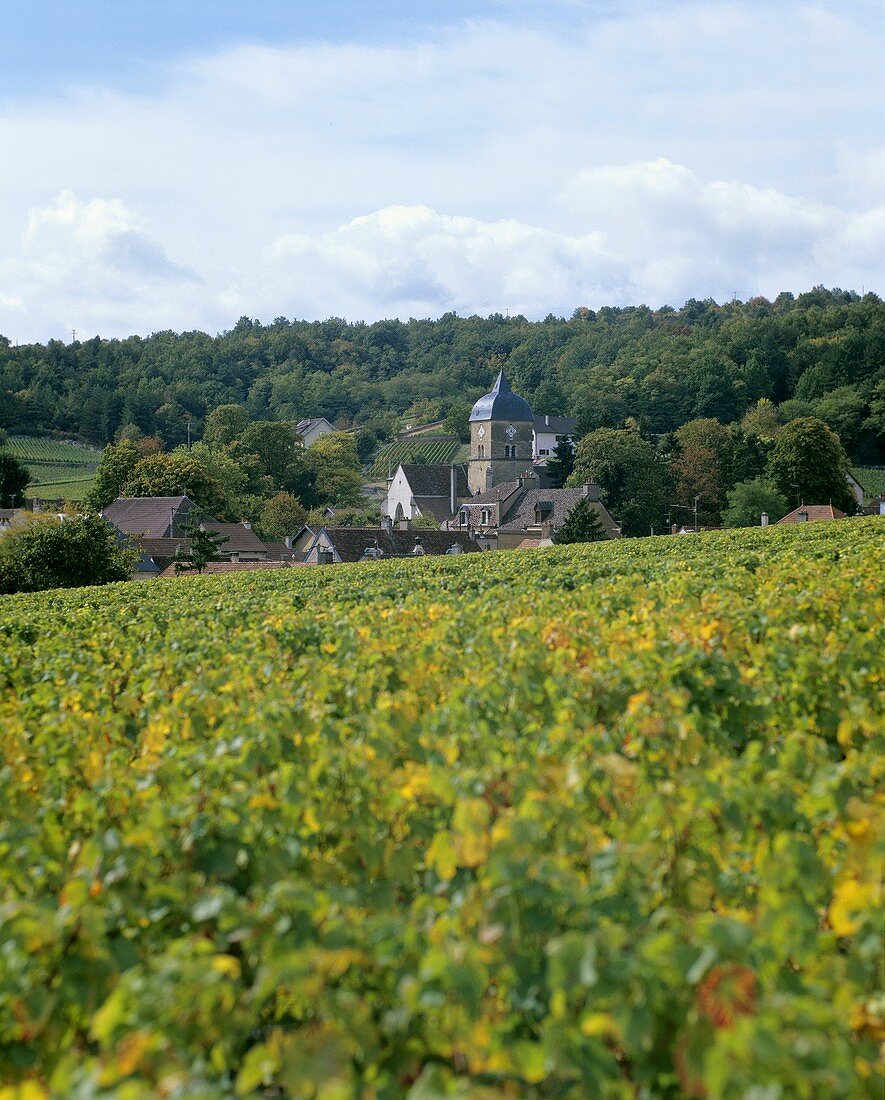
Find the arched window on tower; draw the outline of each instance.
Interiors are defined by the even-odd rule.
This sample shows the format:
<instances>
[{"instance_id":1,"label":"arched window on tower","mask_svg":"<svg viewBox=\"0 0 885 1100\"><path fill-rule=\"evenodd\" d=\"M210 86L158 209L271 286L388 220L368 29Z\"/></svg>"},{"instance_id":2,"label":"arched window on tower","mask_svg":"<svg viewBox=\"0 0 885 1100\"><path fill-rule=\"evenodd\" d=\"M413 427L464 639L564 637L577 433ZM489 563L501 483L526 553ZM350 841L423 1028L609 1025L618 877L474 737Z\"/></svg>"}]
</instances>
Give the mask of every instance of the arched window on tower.
<instances>
[{"instance_id":1,"label":"arched window on tower","mask_svg":"<svg viewBox=\"0 0 885 1100\"><path fill-rule=\"evenodd\" d=\"M485 457L484 448L484 444L479 444L477 449L478 453L478 458L482 459Z\"/></svg>"}]
</instances>

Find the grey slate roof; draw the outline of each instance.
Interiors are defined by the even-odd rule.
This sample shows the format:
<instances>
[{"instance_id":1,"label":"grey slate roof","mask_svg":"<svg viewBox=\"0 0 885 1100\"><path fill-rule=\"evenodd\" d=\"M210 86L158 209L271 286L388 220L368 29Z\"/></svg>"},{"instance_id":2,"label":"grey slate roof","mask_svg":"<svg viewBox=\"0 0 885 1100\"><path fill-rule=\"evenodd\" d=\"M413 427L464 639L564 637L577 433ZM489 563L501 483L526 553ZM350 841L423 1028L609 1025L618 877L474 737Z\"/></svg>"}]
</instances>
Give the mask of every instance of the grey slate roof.
<instances>
[{"instance_id":1,"label":"grey slate roof","mask_svg":"<svg viewBox=\"0 0 885 1100\"><path fill-rule=\"evenodd\" d=\"M296 425L296 431L300 434L304 434L314 426L323 422L328 423L330 422L324 417L315 417L313 418L304 418L298 421Z\"/></svg>"},{"instance_id":2,"label":"grey slate roof","mask_svg":"<svg viewBox=\"0 0 885 1100\"><path fill-rule=\"evenodd\" d=\"M171 529L174 517L175 530L180 530L186 522L190 512L196 505L186 496L154 497L118 498L104 509L102 515L124 533L132 535L139 534L156 538L167 537L173 533ZM212 517L205 517L208 521Z\"/></svg>"},{"instance_id":3,"label":"grey slate roof","mask_svg":"<svg viewBox=\"0 0 885 1100\"><path fill-rule=\"evenodd\" d=\"M504 420L525 422L526 421L535 421L530 407L523 398L513 392L502 368L498 375L493 389L477 401L473 407L470 417L470 421Z\"/></svg>"},{"instance_id":4,"label":"grey slate roof","mask_svg":"<svg viewBox=\"0 0 885 1100\"><path fill-rule=\"evenodd\" d=\"M401 467L415 498L424 497L443 497L448 501L450 497L451 481L451 464L436 463L438 464L401 464ZM460 464L455 466L456 474L456 497L469 496L470 492L465 467Z\"/></svg>"},{"instance_id":5,"label":"grey slate roof","mask_svg":"<svg viewBox=\"0 0 885 1100\"><path fill-rule=\"evenodd\" d=\"M574 435L577 430L577 418L549 415L551 416L538 416L534 418L533 428L536 433L554 433L558 435Z\"/></svg>"},{"instance_id":6,"label":"grey slate roof","mask_svg":"<svg viewBox=\"0 0 885 1100\"><path fill-rule=\"evenodd\" d=\"M190 548L190 540L183 538L157 538L137 536L132 536L131 543L145 556L156 563L159 568L163 569L173 561L179 548L183 552L187 552Z\"/></svg>"},{"instance_id":7,"label":"grey slate roof","mask_svg":"<svg viewBox=\"0 0 885 1100\"><path fill-rule=\"evenodd\" d=\"M272 540L265 540L264 545L268 554L268 560L273 561L290 561L296 556L296 552L284 542Z\"/></svg>"},{"instance_id":8,"label":"grey slate roof","mask_svg":"<svg viewBox=\"0 0 885 1100\"><path fill-rule=\"evenodd\" d=\"M421 514L425 516L431 516L441 524L450 521L454 515L451 511L449 499L437 496L417 496L413 498Z\"/></svg>"},{"instance_id":9,"label":"grey slate roof","mask_svg":"<svg viewBox=\"0 0 885 1100\"><path fill-rule=\"evenodd\" d=\"M585 492L583 488L555 488L528 490L508 514L506 523L501 526L500 531L516 532L537 526L535 515L536 507L539 503L552 503L552 511L543 518L557 527L562 524ZM590 505L597 513L609 537L616 537L616 525L604 505L597 501L591 501Z\"/></svg>"},{"instance_id":10,"label":"grey slate roof","mask_svg":"<svg viewBox=\"0 0 885 1100\"><path fill-rule=\"evenodd\" d=\"M266 546L258 537L254 530L245 527L241 524L236 524L204 521L201 526L228 539L228 541L219 543L218 552L223 556L246 552L251 553L266 553Z\"/></svg>"},{"instance_id":11,"label":"grey slate roof","mask_svg":"<svg viewBox=\"0 0 885 1100\"><path fill-rule=\"evenodd\" d=\"M472 497L468 500L462 502L460 507L478 506L496 503L512 494L519 486L519 481L515 480L514 481L504 482Z\"/></svg>"},{"instance_id":12,"label":"grey slate roof","mask_svg":"<svg viewBox=\"0 0 885 1100\"><path fill-rule=\"evenodd\" d=\"M464 552L479 552L476 544L466 536L457 532L428 530L386 530L382 528L344 528L324 527L321 533L325 533L343 562L358 562L367 549L375 546L376 540L385 557L404 557L412 555L418 538L426 555L443 555L456 543L460 543Z\"/></svg>"}]
</instances>

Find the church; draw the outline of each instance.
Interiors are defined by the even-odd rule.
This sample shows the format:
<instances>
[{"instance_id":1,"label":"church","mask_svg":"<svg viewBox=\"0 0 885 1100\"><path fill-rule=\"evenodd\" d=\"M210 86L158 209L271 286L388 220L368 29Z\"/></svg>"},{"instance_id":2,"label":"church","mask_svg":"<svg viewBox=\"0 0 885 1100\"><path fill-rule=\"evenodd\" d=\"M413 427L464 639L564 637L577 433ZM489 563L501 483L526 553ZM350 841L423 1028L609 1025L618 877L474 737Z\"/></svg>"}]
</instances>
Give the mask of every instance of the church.
<instances>
[{"instance_id":1,"label":"church","mask_svg":"<svg viewBox=\"0 0 885 1100\"><path fill-rule=\"evenodd\" d=\"M502 368L498 375L493 389L477 401L470 414L471 453L468 465L467 478L472 496L482 493L498 485L515 480L533 469L533 434L534 418L528 403L513 391Z\"/></svg>"},{"instance_id":2,"label":"church","mask_svg":"<svg viewBox=\"0 0 885 1100\"><path fill-rule=\"evenodd\" d=\"M513 391L504 371L500 370L492 390L475 402L470 417L470 457L465 464L400 465L390 480L385 510L389 520L403 525L419 517L432 517L441 527L469 532L487 550L547 541L581 498L586 498L598 515L608 538L621 537L619 528L601 502L595 485L566 489L543 488L535 465L537 422L527 401ZM540 421L550 431L549 416ZM574 432L573 422L568 421L570 434Z\"/></svg>"}]
</instances>

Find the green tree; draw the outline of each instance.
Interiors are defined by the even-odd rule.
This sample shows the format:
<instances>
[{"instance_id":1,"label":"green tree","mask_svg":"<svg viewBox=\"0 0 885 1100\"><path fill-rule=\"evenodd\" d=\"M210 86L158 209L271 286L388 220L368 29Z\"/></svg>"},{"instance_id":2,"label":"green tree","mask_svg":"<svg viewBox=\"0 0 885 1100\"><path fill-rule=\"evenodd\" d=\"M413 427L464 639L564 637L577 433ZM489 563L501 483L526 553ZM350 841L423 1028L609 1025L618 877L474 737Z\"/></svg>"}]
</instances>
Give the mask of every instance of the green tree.
<instances>
[{"instance_id":1,"label":"green tree","mask_svg":"<svg viewBox=\"0 0 885 1100\"><path fill-rule=\"evenodd\" d=\"M220 483L208 473L200 461L193 454L183 450L177 450L167 454L153 455L140 460L122 488L123 495L148 497L186 495L205 512L216 516L224 511L225 505L224 491Z\"/></svg>"},{"instance_id":2,"label":"green tree","mask_svg":"<svg viewBox=\"0 0 885 1100\"><path fill-rule=\"evenodd\" d=\"M257 526L258 532L263 539L281 540L296 533L306 523L307 513L296 497L290 494L280 492L265 502L261 510Z\"/></svg>"},{"instance_id":3,"label":"green tree","mask_svg":"<svg viewBox=\"0 0 885 1100\"><path fill-rule=\"evenodd\" d=\"M831 504L846 513L855 512L855 501L846 481L848 460L838 436L820 419L808 417L790 421L783 429L775 443L768 464L768 476L778 490L792 502L811 504Z\"/></svg>"},{"instance_id":4,"label":"green tree","mask_svg":"<svg viewBox=\"0 0 885 1100\"><path fill-rule=\"evenodd\" d=\"M751 480L739 482L727 494L727 505L722 514L723 525L727 527L739 527L758 526L761 521L761 514L767 513L771 522L776 522L790 511L788 499L768 480L762 477L758 477Z\"/></svg>"},{"instance_id":5,"label":"green tree","mask_svg":"<svg viewBox=\"0 0 885 1100\"><path fill-rule=\"evenodd\" d=\"M0 449L0 507L14 507L22 503L24 491L31 480L29 471L14 455L7 451Z\"/></svg>"},{"instance_id":6,"label":"green tree","mask_svg":"<svg viewBox=\"0 0 885 1100\"><path fill-rule=\"evenodd\" d=\"M315 494L321 502L344 505L356 504L360 501L361 475L355 440L352 435L340 431L320 436L307 453L307 461L315 475L316 483Z\"/></svg>"},{"instance_id":7,"label":"green tree","mask_svg":"<svg viewBox=\"0 0 885 1100\"><path fill-rule=\"evenodd\" d=\"M566 544L601 541L608 538L606 531L597 511L586 498L581 498L566 518L562 525L556 530L552 541L556 544Z\"/></svg>"},{"instance_id":8,"label":"green tree","mask_svg":"<svg viewBox=\"0 0 885 1100\"><path fill-rule=\"evenodd\" d=\"M666 463L662 456L634 430L600 428L586 436L578 444L575 459L575 468L569 480L573 486L593 481L599 483L601 499L620 522L622 531L628 535L646 535L651 526L660 525L667 504L670 483Z\"/></svg>"},{"instance_id":9,"label":"green tree","mask_svg":"<svg viewBox=\"0 0 885 1100\"><path fill-rule=\"evenodd\" d=\"M856 457L864 428L864 421L868 406L866 401L855 386L843 386L829 392L814 402L814 416L824 421L833 432L837 434L847 453Z\"/></svg>"},{"instance_id":10,"label":"green tree","mask_svg":"<svg viewBox=\"0 0 885 1100\"><path fill-rule=\"evenodd\" d=\"M238 404L224 404L216 407L207 417L202 441L207 447L216 450L229 446L241 436L249 424L249 415L246 409Z\"/></svg>"},{"instance_id":11,"label":"green tree","mask_svg":"<svg viewBox=\"0 0 885 1100\"><path fill-rule=\"evenodd\" d=\"M315 490L316 476L315 471L302 444L293 421L252 421L230 448L230 454L250 472L249 492L268 498L276 492L287 492L295 496L306 506L320 501Z\"/></svg>"},{"instance_id":12,"label":"green tree","mask_svg":"<svg viewBox=\"0 0 885 1100\"><path fill-rule=\"evenodd\" d=\"M225 449L214 450L201 442L193 445L190 452L183 448L178 448L171 454L191 457L199 462L206 474L217 481L221 488L224 502L215 512L216 518L236 523L249 515L253 507L250 497L250 489L256 479L254 467L250 460L253 456L240 456L236 458ZM265 493L270 491L269 483L264 487Z\"/></svg>"},{"instance_id":13,"label":"green tree","mask_svg":"<svg viewBox=\"0 0 885 1100\"><path fill-rule=\"evenodd\" d=\"M417 516L411 522L412 529L439 530L440 526L439 521L429 512ZM375 522L378 521L376 516Z\"/></svg>"},{"instance_id":14,"label":"green tree","mask_svg":"<svg viewBox=\"0 0 885 1100\"><path fill-rule=\"evenodd\" d=\"M747 436L761 439L765 441L774 440L780 432L782 426L778 416L778 412L773 402L766 398L760 398L745 414L741 422L741 428Z\"/></svg>"},{"instance_id":15,"label":"green tree","mask_svg":"<svg viewBox=\"0 0 885 1100\"><path fill-rule=\"evenodd\" d=\"M218 561L220 557L219 548L223 543L229 541L229 536L225 536L216 531L204 528L195 522L185 527L183 533L188 542L186 550L179 548L175 555L174 566L176 574L187 571L195 571L201 575L207 564Z\"/></svg>"},{"instance_id":16,"label":"green tree","mask_svg":"<svg viewBox=\"0 0 885 1100\"><path fill-rule=\"evenodd\" d=\"M92 487L85 497L84 506L88 511L100 512L121 495L124 484L132 478L136 467L142 457L135 441L124 437L117 443L106 446L100 460Z\"/></svg>"},{"instance_id":17,"label":"green tree","mask_svg":"<svg viewBox=\"0 0 885 1100\"><path fill-rule=\"evenodd\" d=\"M129 580L138 553L121 542L112 526L97 515L75 517L62 521L57 516L36 515L0 539L0 590L7 593L39 591L43 589L106 584L115 581Z\"/></svg>"},{"instance_id":18,"label":"green tree","mask_svg":"<svg viewBox=\"0 0 885 1100\"><path fill-rule=\"evenodd\" d=\"M547 476L551 487L560 488L564 486L573 472L575 464L575 447L568 437L559 437L553 455L547 462Z\"/></svg>"},{"instance_id":19,"label":"green tree","mask_svg":"<svg viewBox=\"0 0 885 1100\"><path fill-rule=\"evenodd\" d=\"M469 419L473 404L463 401L457 401L450 406L443 423L443 430L447 433L457 436L460 442L470 442L470 428Z\"/></svg>"},{"instance_id":20,"label":"green tree","mask_svg":"<svg viewBox=\"0 0 885 1100\"><path fill-rule=\"evenodd\" d=\"M673 435L673 452L670 465L674 484L675 503L690 505L698 497L700 521L706 524L715 524L719 522L721 506L724 502L724 484L732 443L731 431L714 418L698 418L681 425Z\"/></svg>"},{"instance_id":21,"label":"green tree","mask_svg":"<svg viewBox=\"0 0 885 1100\"><path fill-rule=\"evenodd\" d=\"M335 510L334 516L328 515L325 507L318 507L310 511L307 516L307 524L315 529L324 525L330 525L346 527L375 527L379 525L380 513L378 503L368 502L364 506L357 505Z\"/></svg>"}]
</instances>

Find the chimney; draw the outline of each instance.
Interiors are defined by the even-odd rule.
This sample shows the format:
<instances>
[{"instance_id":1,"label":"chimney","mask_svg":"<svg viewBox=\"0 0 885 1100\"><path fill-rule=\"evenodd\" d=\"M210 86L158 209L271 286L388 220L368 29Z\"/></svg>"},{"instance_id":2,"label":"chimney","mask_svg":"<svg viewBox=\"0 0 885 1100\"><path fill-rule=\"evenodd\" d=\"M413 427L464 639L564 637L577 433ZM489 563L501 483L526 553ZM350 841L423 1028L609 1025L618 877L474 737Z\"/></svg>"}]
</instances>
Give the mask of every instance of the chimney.
<instances>
[{"instance_id":1,"label":"chimney","mask_svg":"<svg viewBox=\"0 0 885 1100\"><path fill-rule=\"evenodd\" d=\"M550 419L549 414L545 414L545 426L549 427Z\"/></svg>"},{"instance_id":2,"label":"chimney","mask_svg":"<svg viewBox=\"0 0 885 1100\"><path fill-rule=\"evenodd\" d=\"M764 527L769 525L769 515L766 511L761 514L761 526Z\"/></svg>"},{"instance_id":3,"label":"chimney","mask_svg":"<svg viewBox=\"0 0 885 1100\"><path fill-rule=\"evenodd\" d=\"M385 514L381 516L380 527L385 531L391 531L393 528L393 520L391 516Z\"/></svg>"},{"instance_id":4,"label":"chimney","mask_svg":"<svg viewBox=\"0 0 885 1100\"><path fill-rule=\"evenodd\" d=\"M248 519L244 519L242 522L242 526L247 530L251 530L251 523Z\"/></svg>"},{"instance_id":5,"label":"chimney","mask_svg":"<svg viewBox=\"0 0 885 1100\"><path fill-rule=\"evenodd\" d=\"M411 529L411 520L405 517L397 522L397 529L403 531L407 531Z\"/></svg>"},{"instance_id":6,"label":"chimney","mask_svg":"<svg viewBox=\"0 0 885 1100\"><path fill-rule=\"evenodd\" d=\"M284 541L286 548L290 550L292 549L292 544L293 540L292 536L285 536Z\"/></svg>"},{"instance_id":7,"label":"chimney","mask_svg":"<svg viewBox=\"0 0 885 1100\"><path fill-rule=\"evenodd\" d=\"M593 482L589 482L584 485L584 489L583 496L590 502L599 502L599 487L597 483Z\"/></svg>"}]
</instances>

